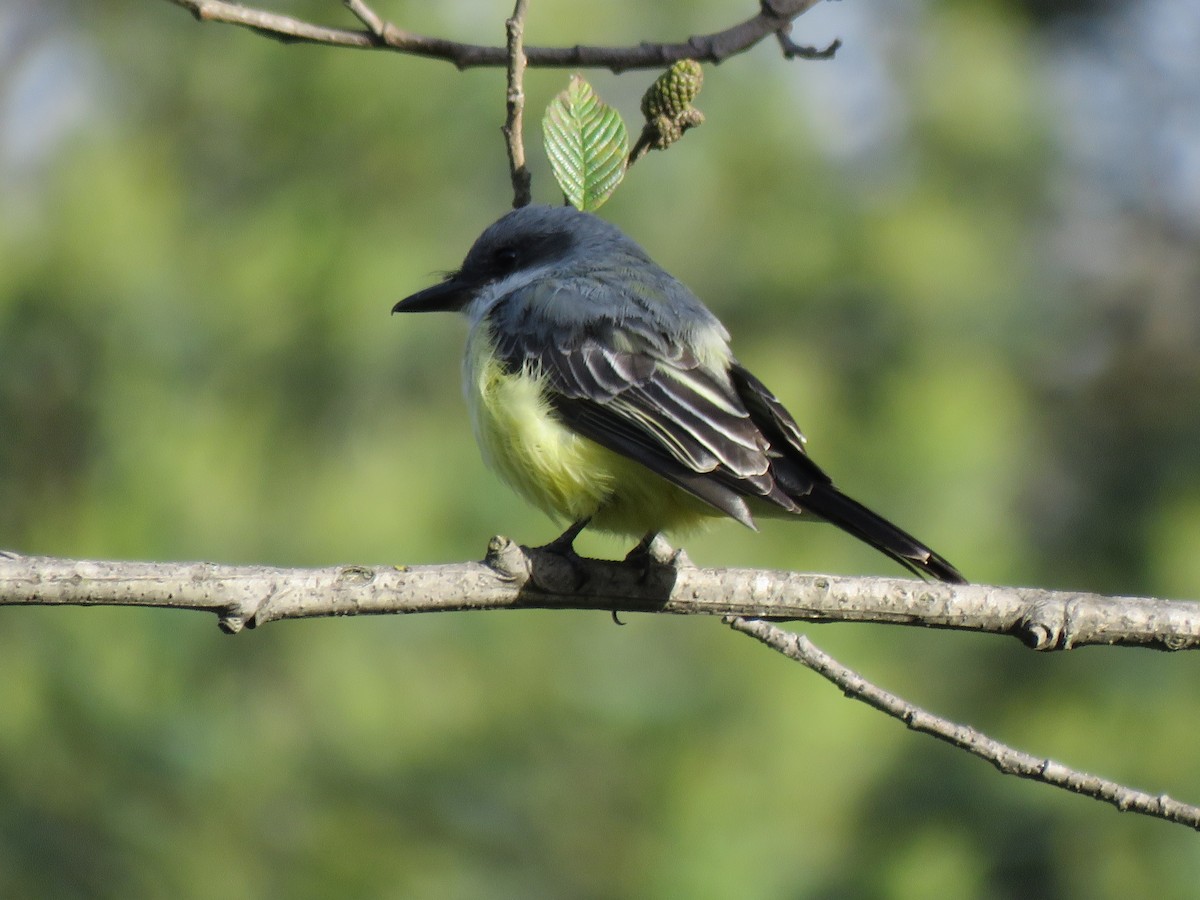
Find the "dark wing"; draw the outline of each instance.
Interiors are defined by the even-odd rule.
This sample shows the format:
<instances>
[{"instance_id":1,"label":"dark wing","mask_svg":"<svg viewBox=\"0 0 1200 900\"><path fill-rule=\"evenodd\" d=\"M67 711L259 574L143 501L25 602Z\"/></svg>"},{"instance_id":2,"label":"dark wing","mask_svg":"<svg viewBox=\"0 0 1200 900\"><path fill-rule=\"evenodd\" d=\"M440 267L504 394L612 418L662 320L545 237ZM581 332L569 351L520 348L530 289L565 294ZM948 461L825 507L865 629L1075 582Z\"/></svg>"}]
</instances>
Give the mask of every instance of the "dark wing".
<instances>
[{"instance_id":1,"label":"dark wing","mask_svg":"<svg viewBox=\"0 0 1200 900\"><path fill-rule=\"evenodd\" d=\"M779 487L785 495L802 503L818 486L831 484L831 479L809 457L805 448L806 440L792 416L773 393L750 372L735 362L731 365L729 375L735 391L746 407L757 428L771 444L773 460L772 472Z\"/></svg>"}]
</instances>

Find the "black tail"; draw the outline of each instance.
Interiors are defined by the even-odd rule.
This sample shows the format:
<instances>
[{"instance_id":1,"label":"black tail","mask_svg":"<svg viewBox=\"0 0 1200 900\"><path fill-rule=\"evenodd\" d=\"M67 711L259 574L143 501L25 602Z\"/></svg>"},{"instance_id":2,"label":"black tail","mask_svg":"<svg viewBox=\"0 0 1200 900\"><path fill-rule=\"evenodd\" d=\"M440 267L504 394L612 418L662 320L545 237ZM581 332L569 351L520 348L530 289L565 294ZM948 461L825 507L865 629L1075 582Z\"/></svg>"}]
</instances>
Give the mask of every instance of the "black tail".
<instances>
[{"instance_id":1,"label":"black tail","mask_svg":"<svg viewBox=\"0 0 1200 900\"><path fill-rule=\"evenodd\" d=\"M949 583L966 584L966 580L953 565L916 539L828 483L817 483L800 501L805 508L888 556L915 574Z\"/></svg>"}]
</instances>

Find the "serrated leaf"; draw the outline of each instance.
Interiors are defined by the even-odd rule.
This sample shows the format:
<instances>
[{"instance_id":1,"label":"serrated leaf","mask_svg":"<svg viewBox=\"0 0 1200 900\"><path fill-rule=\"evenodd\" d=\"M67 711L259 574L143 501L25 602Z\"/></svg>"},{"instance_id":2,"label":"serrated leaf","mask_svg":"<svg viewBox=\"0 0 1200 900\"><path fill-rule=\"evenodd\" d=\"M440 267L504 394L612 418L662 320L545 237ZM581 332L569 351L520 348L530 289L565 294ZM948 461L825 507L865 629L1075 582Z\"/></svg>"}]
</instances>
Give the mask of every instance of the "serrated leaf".
<instances>
[{"instance_id":1,"label":"serrated leaf","mask_svg":"<svg viewBox=\"0 0 1200 900\"><path fill-rule=\"evenodd\" d=\"M628 135L620 114L598 98L589 84L580 75L573 75L569 84L549 105L543 118L544 145L556 179L569 203L580 210L593 211L605 202L623 178L628 151Z\"/></svg>"}]
</instances>

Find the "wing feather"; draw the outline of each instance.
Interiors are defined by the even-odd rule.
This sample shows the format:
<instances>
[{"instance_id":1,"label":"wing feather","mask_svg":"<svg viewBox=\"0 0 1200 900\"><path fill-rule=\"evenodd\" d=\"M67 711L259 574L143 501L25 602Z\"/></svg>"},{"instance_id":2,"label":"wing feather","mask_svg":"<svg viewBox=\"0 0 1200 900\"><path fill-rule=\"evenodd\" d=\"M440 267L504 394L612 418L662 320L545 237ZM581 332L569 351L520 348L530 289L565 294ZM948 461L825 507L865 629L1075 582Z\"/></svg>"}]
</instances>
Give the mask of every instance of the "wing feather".
<instances>
[{"instance_id":1,"label":"wing feather","mask_svg":"<svg viewBox=\"0 0 1200 900\"><path fill-rule=\"evenodd\" d=\"M756 528L741 491L708 473L695 470L680 462L657 443L634 420L615 414L605 406L585 400L572 400L557 394L552 400L555 410L567 425L605 447L638 462L712 506L751 528Z\"/></svg>"}]
</instances>

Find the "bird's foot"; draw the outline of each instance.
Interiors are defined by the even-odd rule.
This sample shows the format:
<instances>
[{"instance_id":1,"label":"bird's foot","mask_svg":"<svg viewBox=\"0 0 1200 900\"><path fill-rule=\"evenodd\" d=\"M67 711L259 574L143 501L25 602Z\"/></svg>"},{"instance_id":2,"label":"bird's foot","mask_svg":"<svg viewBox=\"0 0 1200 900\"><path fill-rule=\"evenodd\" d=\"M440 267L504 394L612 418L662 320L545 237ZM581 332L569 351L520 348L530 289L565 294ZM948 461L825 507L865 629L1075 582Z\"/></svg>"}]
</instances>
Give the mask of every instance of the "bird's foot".
<instances>
[{"instance_id":1,"label":"bird's foot","mask_svg":"<svg viewBox=\"0 0 1200 900\"><path fill-rule=\"evenodd\" d=\"M547 552L559 557L571 568L574 578L574 587L577 591L587 583L589 577L585 560L575 550L573 546L574 540L587 524L589 520L584 519L575 523L556 539L535 549Z\"/></svg>"},{"instance_id":2,"label":"bird's foot","mask_svg":"<svg viewBox=\"0 0 1200 900\"><path fill-rule=\"evenodd\" d=\"M677 568L690 563L683 550L674 550L658 532L649 532L641 540L626 556L624 561L637 569L639 573L639 583L645 584L655 567Z\"/></svg>"}]
</instances>

